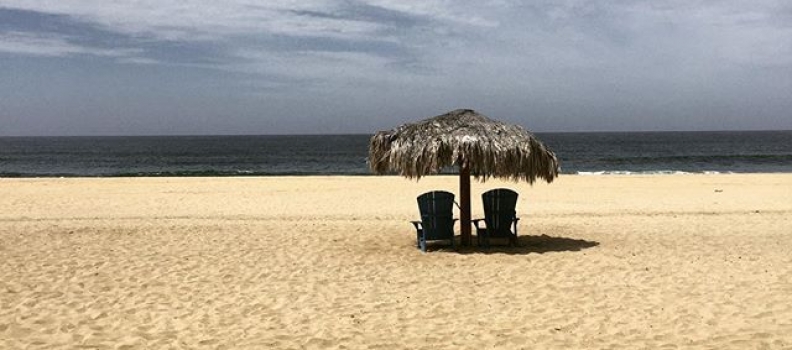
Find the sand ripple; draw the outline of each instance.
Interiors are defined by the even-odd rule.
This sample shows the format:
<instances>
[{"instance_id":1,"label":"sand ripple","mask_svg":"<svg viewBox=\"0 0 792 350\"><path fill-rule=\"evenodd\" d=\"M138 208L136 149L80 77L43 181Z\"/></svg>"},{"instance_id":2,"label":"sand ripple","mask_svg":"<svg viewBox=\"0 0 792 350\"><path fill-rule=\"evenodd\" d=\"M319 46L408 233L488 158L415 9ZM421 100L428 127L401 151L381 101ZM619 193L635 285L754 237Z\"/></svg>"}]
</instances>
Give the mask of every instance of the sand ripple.
<instances>
[{"instance_id":1,"label":"sand ripple","mask_svg":"<svg viewBox=\"0 0 792 350\"><path fill-rule=\"evenodd\" d=\"M72 217L41 212L0 219L0 349L289 349L586 348L783 349L792 347L792 223L790 205L779 204L759 211L734 205L722 211L683 207L671 211L662 206L614 215L613 209L568 216L541 210L522 221L519 247L453 252L440 245L432 245L427 255L417 251L408 219L414 209L411 204L380 217L351 217L345 220L328 208L280 217L264 214L217 215L162 212L143 215L91 216Z\"/></svg>"}]
</instances>

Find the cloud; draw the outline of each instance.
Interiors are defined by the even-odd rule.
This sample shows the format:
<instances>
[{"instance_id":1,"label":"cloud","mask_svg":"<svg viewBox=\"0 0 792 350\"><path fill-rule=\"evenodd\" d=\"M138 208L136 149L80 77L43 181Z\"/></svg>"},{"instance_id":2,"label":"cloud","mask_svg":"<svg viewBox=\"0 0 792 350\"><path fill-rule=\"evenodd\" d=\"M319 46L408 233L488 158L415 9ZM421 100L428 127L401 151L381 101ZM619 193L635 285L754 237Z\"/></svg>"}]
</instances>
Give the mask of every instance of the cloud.
<instances>
[{"instance_id":1,"label":"cloud","mask_svg":"<svg viewBox=\"0 0 792 350\"><path fill-rule=\"evenodd\" d=\"M301 103L294 106L283 101L301 101L306 94L319 103L342 100L344 112L367 111L443 110L461 105L491 107L493 114L519 115L528 110L555 117L559 122L547 118L548 125L596 125L585 118L613 118L615 128L629 115L662 116L673 113L679 121L702 110L709 114L739 114L732 101L751 98L751 105L769 105L765 110L781 110L790 104L775 96L792 86L792 6L783 0L727 1L689 0L654 1L516 0L317 0L141 1L71 0L48 1L0 0L0 59L6 54L57 57L93 56L129 69L184 68L185 84L211 69L219 90L253 90L269 105L278 104L282 114L317 113L328 109ZM399 98L377 99L383 94Z\"/></svg>"},{"instance_id":2,"label":"cloud","mask_svg":"<svg viewBox=\"0 0 792 350\"><path fill-rule=\"evenodd\" d=\"M695 38L699 35L722 42L721 37L738 39L737 47L723 50L724 55L748 51L758 45L745 43L739 37L753 38L766 33L768 43L789 47L781 41L790 35L788 21L776 17L790 10L779 1L757 1L748 5L740 1L727 2L675 1L661 3L643 2L542 1L527 3L516 1L457 1L439 0L415 1L387 0L356 1L346 0L307 0L298 2L282 0L264 2L241 0L219 2L206 0L172 1L144 0L132 2L95 0L34 2L23 0L1 0L0 7L10 11L23 11L40 14L62 30L69 29L69 22L86 24L120 36L157 41L190 42L206 41L248 44L243 38L270 38L269 43L294 39L307 49L323 51L321 39L351 45L380 42L429 49L449 37L472 36L475 44L488 48L488 41L504 43L529 41L543 47L560 48L588 43L600 43L615 51L629 47L637 41L668 34L675 39L685 39L683 29ZM259 46L269 49L268 40L262 40ZM500 47L502 54L510 54L506 47ZM766 49L768 55L775 54L775 50Z\"/></svg>"},{"instance_id":3,"label":"cloud","mask_svg":"<svg viewBox=\"0 0 792 350\"><path fill-rule=\"evenodd\" d=\"M73 55L88 55L110 57L128 57L139 53L139 50L131 49L107 49L86 47L70 43L66 38L53 35L36 35L28 33L12 32L0 33L0 52L38 56L61 57Z\"/></svg>"},{"instance_id":4,"label":"cloud","mask_svg":"<svg viewBox=\"0 0 792 350\"><path fill-rule=\"evenodd\" d=\"M255 33L290 35L312 35L326 37L340 37L353 38L378 30L378 24L351 18L325 18L318 16L308 20L301 11L334 12L338 6L334 1L302 1L297 3L290 1L274 1L260 2L239 0L220 2L203 0L181 1L165 1L145 0L132 2L91 0L76 1L37 2L5 0L0 3L4 7L51 14L64 15L95 23L128 35L167 40L208 40Z\"/></svg>"},{"instance_id":5,"label":"cloud","mask_svg":"<svg viewBox=\"0 0 792 350\"><path fill-rule=\"evenodd\" d=\"M33 2L24 0L0 0L0 17L5 13L4 51L30 54L97 53L138 53L123 62L200 65L235 71L249 69L251 73L282 74L303 78L308 71L317 74L316 78L326 78L336 71L346 73L361 64L368 72L398 70L393 74L457 74L460 70L483 79L493 75L511 79L515 70L540 80L565 69L590 69L631 70L642 75L673 68L684 74L689 69L715 69L726 65L789 66L792 59L792 28L788 25L792 12L782 1L762 0L747 5L742 1L594 2L574 0L525 2L513 0L488 1L308 0L298 2L283 0L266 1L236 0L220 2L205 0L174 1L144 0L132 2L95 0ZM294 69L300 61L305 69ZM325 70L317 68L324 59Z\"/></svg>"},{"instance_id":6,"label":"cloud","mask_svg":"<svg viewBox=\"0 0 792 350\"><path fill-rule=\"evenodd\" d=\"M286 1L273 1L262 4L244 1L218 3L210 1L166 2L156 1L139 1L134 3L89 1L64 1L43 3L22 1L0 1L0 18L6 17L6 30L13 30L14 41L6 39L5 51L15 50L21 54L96 52L113 49L140 54L120 60L125 63L153 63L212 66L217 69L237 71L250 68L250 73L272 73L273 62L291 54L295 60L305 62L308 56L327 58L327 64L337 65L340 72L359 65L363 56L369 56L368 62L383 62L379 68L398 67L400 63L419 61L418 53L405 38L418 28L435 26L431 19L424 16L355 1L307 1L296 4ZM349 59L339 59L345 51ZM51 45L54 36L58 45ZM49 40L31 40L35 37Z\"/></svg>"}]
</instances>

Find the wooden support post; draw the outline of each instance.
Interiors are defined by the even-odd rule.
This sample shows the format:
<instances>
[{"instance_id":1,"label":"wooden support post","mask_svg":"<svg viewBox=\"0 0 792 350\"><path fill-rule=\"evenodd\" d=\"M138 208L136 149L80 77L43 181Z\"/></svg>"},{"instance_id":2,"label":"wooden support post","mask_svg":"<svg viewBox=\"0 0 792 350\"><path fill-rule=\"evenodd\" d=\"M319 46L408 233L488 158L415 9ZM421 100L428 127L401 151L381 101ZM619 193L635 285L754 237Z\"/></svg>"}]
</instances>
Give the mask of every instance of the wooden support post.
<instances>
[{"instance_id":1,"label":"wooden support post","mask_svg":"<svg viewBox=\"0 0 792 350\"><path fill-rule=\"evenodd\" d=\"M470 170L468 166L464 161L460 167L460 208L461 242L462 246L470 246L472 241L471 226L471 216L470 183Z\"/></svg>"}]
</instances>

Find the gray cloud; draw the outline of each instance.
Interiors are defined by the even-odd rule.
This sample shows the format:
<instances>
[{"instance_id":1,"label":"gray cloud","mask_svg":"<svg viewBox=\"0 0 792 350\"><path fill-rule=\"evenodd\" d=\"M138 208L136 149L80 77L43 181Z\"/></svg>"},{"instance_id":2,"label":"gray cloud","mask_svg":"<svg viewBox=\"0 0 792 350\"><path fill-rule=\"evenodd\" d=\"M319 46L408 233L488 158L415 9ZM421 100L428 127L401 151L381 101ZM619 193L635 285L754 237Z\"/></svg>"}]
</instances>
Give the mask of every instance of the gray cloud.
<instances>
[{"instance_id":1,"label":"gray cloud","mask_svg":"<svg viewBox=\"0 0 792 350\"><path fill-rule=\"evenodd\" d=\"M160 94L174 97L163 100L145 93L127 102L148 106L116 110L116 118L163 119L169 127L162 133L213 133L220 123L225 133L288 132L365 132L459 107L468 107L539 130L600 130L778 128L792 129L791 103L783 92L792 90L792 7L782 1L614 1L462 1L340 0L272 1L254 4L241 0L220 3L206 0L183 2L144 0L133 3L92 0L39 3L21 0L0 0L0 60L16 71L5 71L0 92L14 90L21 80L32 91L57 96L84 97L30 76L35 71L60 71L62 79L71 79L86 94L103 87L101 94L127 93L159 84ZM0 99L1 118L16 118L17 133L25 133L27 124L51 122L60 111L75 109L58 98L50 110L28 103ZM111 123L103 113L114 106L98 107L90 111L94 122L109 125L103 133L154 132L138 123ZM126 87L82 85L80 78L92 64L104 67L95 70L103 79L125 81ZM157 76L176 79L165 84ZM222 115L213 120L210 110Z\"/></svg>"}]
</instances>

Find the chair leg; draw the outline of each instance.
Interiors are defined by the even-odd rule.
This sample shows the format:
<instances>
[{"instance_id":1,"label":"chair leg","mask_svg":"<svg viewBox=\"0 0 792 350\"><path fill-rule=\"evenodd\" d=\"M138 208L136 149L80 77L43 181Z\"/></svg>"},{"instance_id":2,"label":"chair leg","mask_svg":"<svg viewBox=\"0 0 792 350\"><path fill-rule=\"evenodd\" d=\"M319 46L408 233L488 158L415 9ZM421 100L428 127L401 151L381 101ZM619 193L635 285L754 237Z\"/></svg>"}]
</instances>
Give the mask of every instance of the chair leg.
<instances>
[{"instance_id":1,"label":"chair leg","mask_svg":"<svg viewBox=\"0 0 792 350\"><path fill-rule=\"evenodd\" d=\"M422 238L420 241L420 248L423 253L427 252L426 251L426 240Z\"/></svg>"},{"instance_id":2,"label":"chair leg","mask_svg":"<svg viewBox=\"0 0 792 350\"><path fill-rule=\"evenodd\" d=\"M514 235L512 237L513 243L512 243L514 247L518 246L518 236L517 232L516 225L515 226Z\"/></svg>"}]
</instances>

